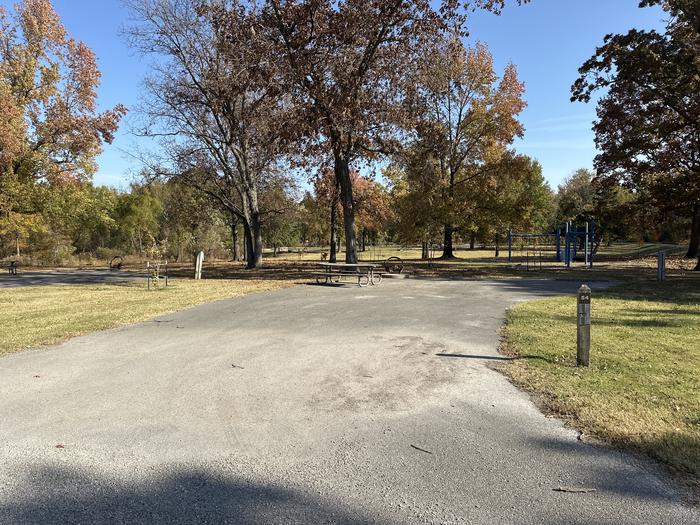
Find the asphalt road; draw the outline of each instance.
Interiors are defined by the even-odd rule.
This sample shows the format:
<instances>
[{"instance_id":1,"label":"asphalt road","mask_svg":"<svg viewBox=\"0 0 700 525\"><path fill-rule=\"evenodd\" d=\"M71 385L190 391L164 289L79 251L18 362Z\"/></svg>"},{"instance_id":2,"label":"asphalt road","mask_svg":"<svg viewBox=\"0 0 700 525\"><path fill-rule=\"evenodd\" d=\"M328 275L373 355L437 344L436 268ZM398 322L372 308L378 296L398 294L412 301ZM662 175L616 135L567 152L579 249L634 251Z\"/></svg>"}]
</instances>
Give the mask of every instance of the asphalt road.
<instances>
[{"instance_id":1,"label":"asphalt road","mask_svg":"<svg viewBox=\"0 0 700 525\"><path fill-rule=\"evenodd\" d=\"M145 279L145 274L141 274L129 272L104 270L100 269L63 270L35 271L37 270L23 271L21 267L17 275L11 275L7 273L0 273L0 290L4 288L15 288L29 286L59 286L89 284L105 284L126 282L140 278Z\"/></svg>"},{"instance_id":2,"label":"asphalt road","mask_svg":"<svg viewBox=\"0 0 700 525\"><path fill-rule=\"evenodd\" d=\"M540 523L700 523L700 512L682 504L672 483L646 461L579 441L576 432L541 414L527 397L486 365L501 358L496 352L497 334L508 304L551 293L576 290L576 283L511 281L485 282L405 280L368 288L303 286L206 305L138 325L79 337L59 346L0 357L0 523ZM555 492L558 487L593 489L592 493Z\"/></svg>"}]
</instances>

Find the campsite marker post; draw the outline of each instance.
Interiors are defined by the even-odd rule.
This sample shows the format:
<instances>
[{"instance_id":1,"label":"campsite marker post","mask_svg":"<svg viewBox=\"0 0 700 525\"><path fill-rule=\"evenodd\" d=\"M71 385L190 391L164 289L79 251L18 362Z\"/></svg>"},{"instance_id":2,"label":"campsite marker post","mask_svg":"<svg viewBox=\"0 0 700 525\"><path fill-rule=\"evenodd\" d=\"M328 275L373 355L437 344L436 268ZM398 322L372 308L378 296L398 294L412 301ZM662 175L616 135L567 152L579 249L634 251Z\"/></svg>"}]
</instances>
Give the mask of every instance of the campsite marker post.
<instances>
[{"instance_id":1,"label":"campsite marker post","mask_svg":"<svg viewBox=\"0 0 700 525\"><path fill-rule=\"evenodd\" d=\"M588 367L590 359L590 335L591 313L591 288L584 284L578 289L577 300L577 366L582 367Z\"/></svg>"}]
</instances>

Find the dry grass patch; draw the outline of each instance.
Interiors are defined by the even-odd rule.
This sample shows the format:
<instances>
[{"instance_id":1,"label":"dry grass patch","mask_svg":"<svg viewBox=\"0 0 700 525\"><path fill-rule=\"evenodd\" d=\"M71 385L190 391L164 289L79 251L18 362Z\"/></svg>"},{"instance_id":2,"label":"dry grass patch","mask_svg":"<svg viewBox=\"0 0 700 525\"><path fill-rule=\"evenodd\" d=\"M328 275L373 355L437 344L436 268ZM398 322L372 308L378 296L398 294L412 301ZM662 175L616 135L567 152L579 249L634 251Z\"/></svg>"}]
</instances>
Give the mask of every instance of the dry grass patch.
<instances>
[{"instance_id":1,"label":"dry grass patch","mask_svg":"<svg viewBox=\"0 0 700 525\"><path fill-rule=\"evenodd\" d=\"M0 324L0 354L12 352L40 345L50 344L91 331L101 330L142 321L167 313L208 302L291 286L292 282L269 280L172 280L170 286L148 291L145 282L121 284L64 286L41 286L0 290L0 310L3 314L3 320Z\"/></svg>"},{"instance_id":2,"label":"dry grass patch","mask_svg":"<svg viewBox=\"0 0 700 525\"><path fill-rule=\"evenodd\" d=\"M697 489L700 476L700 281L689 278L665 283L650 283L643 285L628 285L605 292L594 292L592 307L592 327L591 366L588 370L575 368L576 340L576 300L574 296L549 299L522 304L510 309L506 330L506 351L522 357L503 368L516 384L538 393L548 408L572 421L578 427L613 444L634 448L658 459L690 477Z\"/></svg>"}]
</instances>

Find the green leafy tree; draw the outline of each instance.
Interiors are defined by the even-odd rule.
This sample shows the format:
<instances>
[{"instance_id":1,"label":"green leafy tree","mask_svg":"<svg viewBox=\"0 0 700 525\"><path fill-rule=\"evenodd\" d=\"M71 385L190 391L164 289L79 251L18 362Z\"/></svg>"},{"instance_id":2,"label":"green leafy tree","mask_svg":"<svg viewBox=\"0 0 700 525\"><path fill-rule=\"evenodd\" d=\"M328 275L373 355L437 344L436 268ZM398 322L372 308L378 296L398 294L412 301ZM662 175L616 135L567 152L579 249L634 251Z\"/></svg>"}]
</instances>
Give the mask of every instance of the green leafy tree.
<instances>
[{"instance_id":1,"label":"green leafy tree","mask_svg":"<svg viewBox=\"0 0 700 525\"><path fill-rule=\"evenodd\" d=\"M596 176L622 182L632 189L646 193L653 198L655 208L662 211L685 210L691 221L688 257L699 257L696 270L700 270L700 12L696 0L642 0L640 7L660 5L669 15L664 32L632 30L625 34L608 35L596 54L580 68L581 75L572 88L572 100L588 102L599 89L605 93L598 103L598 120L595 124L596 143L601 153L595 158Z\"/></svg>"},{"instance_id":2,"label":"green leafy tree","mask_svg":"<svg viewBox=\"0 0 700 525\"><path fill-rule=\"evenodd\" d=\"M500 78L495 72L492 56L485 45L479 44L473 48L466 48L458 37L439 38L419 62L415 78L416 90L408 100L411 110L416 116L417 146L425 151L433 161L428 171L433 177L432 185L441 193L441 209L443 213L443 259L454 258L453 234L464 231L461 219L469 215L472 204L468 198L472 185L480 185L490 174L515 138L523 135L523 128L517 117L526 105L523 99L524 86L518 79L515 66L509 64Z\"/></svg>"},{"instance_id":3,"label":"green leafy tree","mask_svg":"<svg viewBox=\"0 0 700 525\"><path fill-rule=\"evenodd\" d=\"M499 159L491 168L488 175L479 179L477 184L472 186L472 201L476 203L470 215L465 218L464 227L472 229L478 237L484 240L494 240L497 252L508 228L512 227L516 231L530 231L543 232L551 229L554 209L553 194L542 174L542 166L530 157L509 151Z\"/></svg>"},{"instance_id":4,"label":"green leafy tree","mask_svg":"<svg viewBox=\"0 0 700 525\"><path fill-rule=\"evenodd\" d=\"M158 236L160 225L160 220L163 210L162 203L149 188L132 185L130 192L120 195L116 207L115 214L118 227L118 234L122 245L130 246L134 253L145 256L148 248Z\"/></svg>"},{"instance_id":5,"label":"green leafy tree","mask_svg":"<svg viewBox=\"0 0 700 525\"><path fill-rule=\"evenodd\" d=\"M559 185L556 199L557 203L557 222L574 221L586 221L594 219L595 201L595 189L593 185L594 174L590 171L586 169L579 169L565 179L563 183Z\"/></svg>"},{"instance_id":6,"label":"green leafy tree","mask_svg":"<svg viewBox=\"0 0 700 525\"><path fill-rule=\"evenodd\" d=\"M432 242L442 236L444 225L444 200L438 186L434 185L438 168L436 160L420 148L413 147L406 150L396 158L393 164L383 170L384 177L390 181L393 215L392 228L399 241L407 244L420 242L422 246L422 259L428 259L428 247Z\"/></svg>"}]
</instances>

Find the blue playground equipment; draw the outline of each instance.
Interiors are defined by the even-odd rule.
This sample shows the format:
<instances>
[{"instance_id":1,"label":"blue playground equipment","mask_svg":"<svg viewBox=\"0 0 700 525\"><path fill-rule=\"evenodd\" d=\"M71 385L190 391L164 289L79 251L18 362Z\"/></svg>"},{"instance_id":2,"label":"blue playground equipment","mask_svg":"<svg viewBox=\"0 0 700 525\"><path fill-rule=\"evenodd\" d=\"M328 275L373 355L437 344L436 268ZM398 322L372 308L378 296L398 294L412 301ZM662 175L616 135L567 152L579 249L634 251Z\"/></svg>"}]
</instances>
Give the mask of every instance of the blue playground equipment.
<instances>
[{"instance_id":1,"label":"blue playground equipment","mask_svg":"<svg viewBox=\"0 0 700 525\"><path fill-rule=\"evenodd\" d=\"M508 259L509 263L513 262L513 245L515 239L526 239L528 243L535 243L542 242L547 243L547 238L554 241L554 257L557 262L563 262L568 269L582 255L585 267L592 268L594 257L595 222L589 221L579 224L572 221L568 221L562 225L558 226L553 233L543 233L539 234L529 233L515 233L509 226L508 235ZM543 251L539 250L540 256Z\"/></svg>"}]
</instances>

